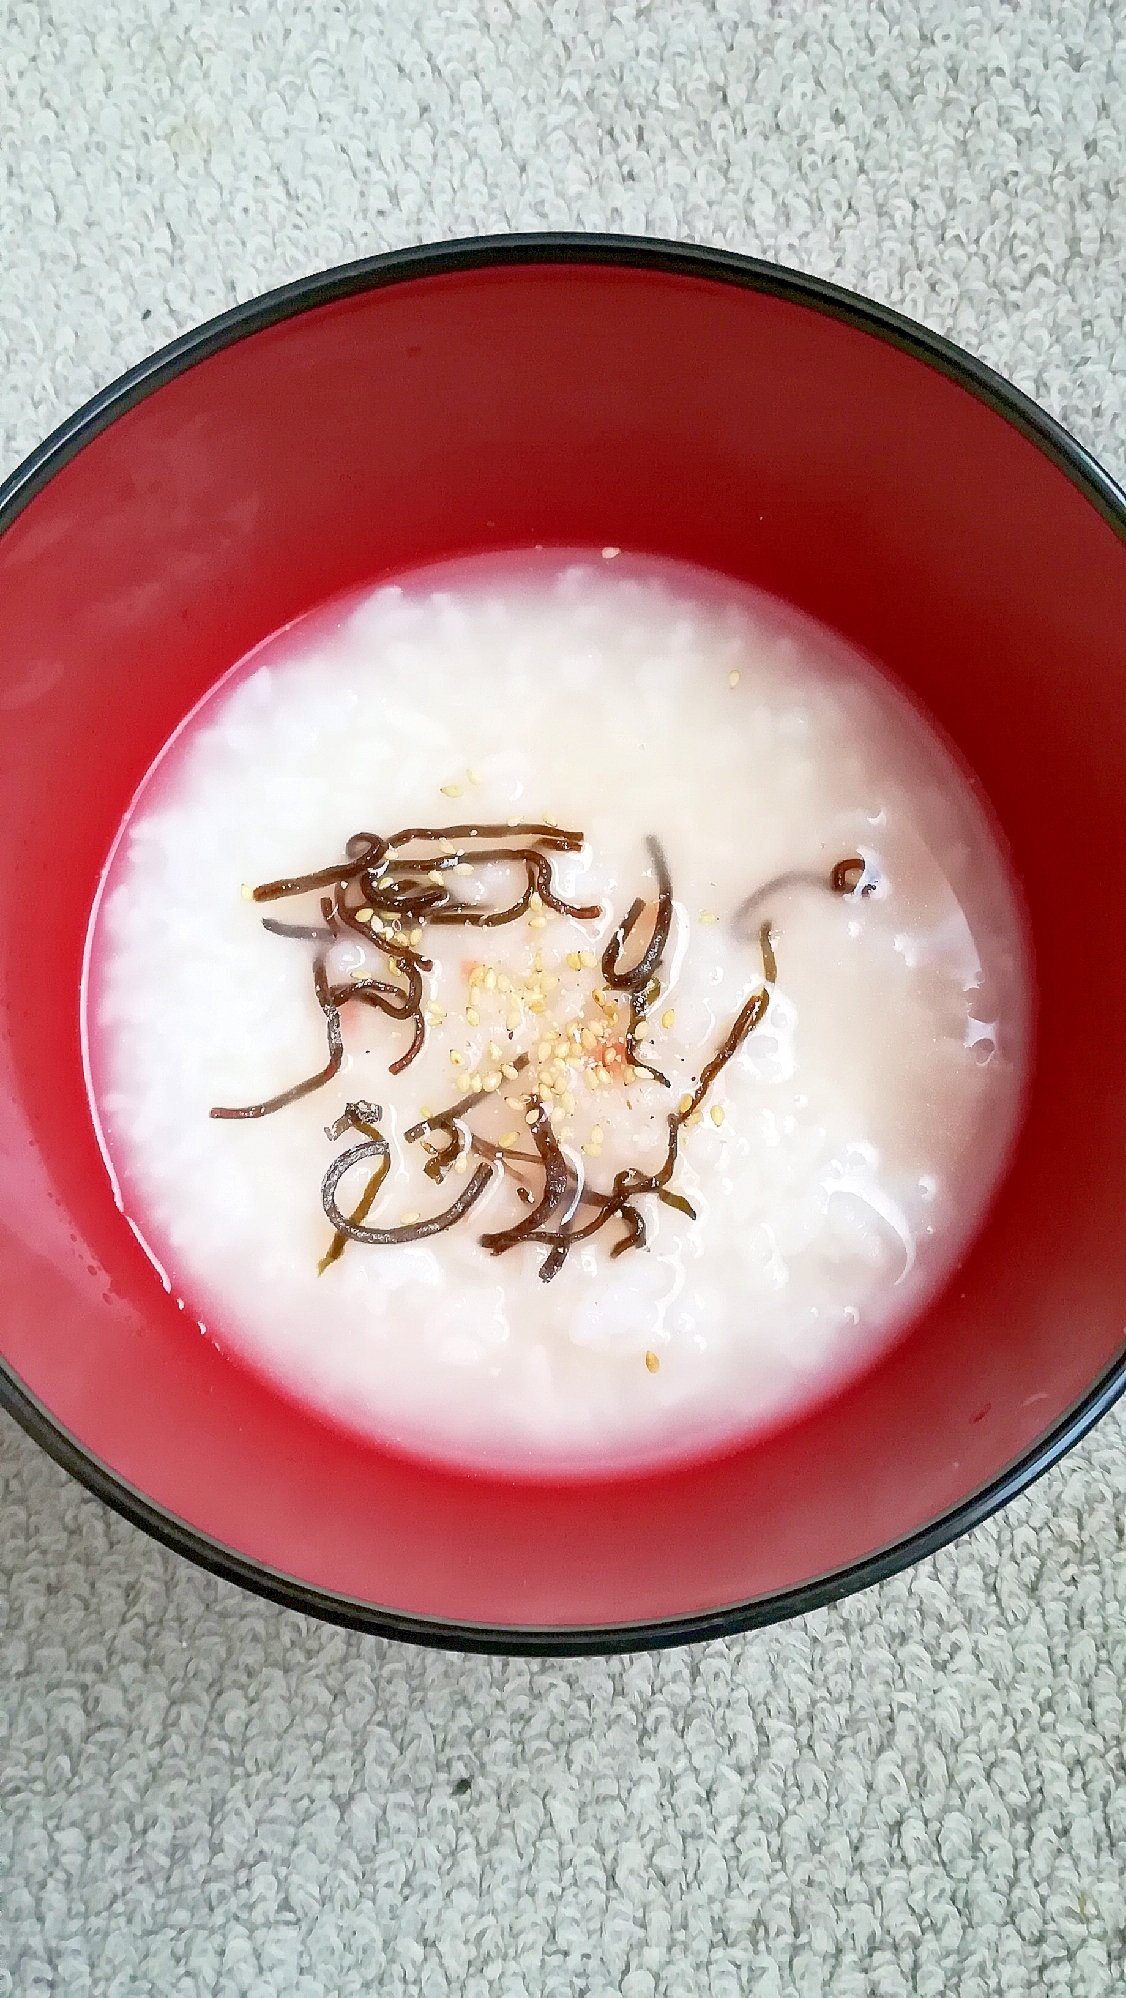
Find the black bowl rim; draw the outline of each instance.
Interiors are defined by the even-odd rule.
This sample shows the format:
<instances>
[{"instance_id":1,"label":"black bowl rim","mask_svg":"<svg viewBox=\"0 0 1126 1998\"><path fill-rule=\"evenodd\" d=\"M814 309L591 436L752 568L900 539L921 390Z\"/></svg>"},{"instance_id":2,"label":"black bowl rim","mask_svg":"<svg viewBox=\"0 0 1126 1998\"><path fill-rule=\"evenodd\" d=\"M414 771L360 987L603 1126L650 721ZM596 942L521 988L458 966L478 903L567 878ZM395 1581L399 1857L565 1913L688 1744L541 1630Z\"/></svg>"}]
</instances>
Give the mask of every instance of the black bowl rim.
<instances>
[{"instance_id":1,"label":"black bowl rim","mask_svg":"<svg viewBox=\"0 0 1126 1998\"><path fill-rule=\"evenodd\" d=\"M236 307L194 329L134 366L67 419L0 485L0 535L58 471L99 433L154 390L228 345L304 311L377 288L423 277L504 266L596 264L706 279L760 291L835 318L884 340L954 380L1022 433L1065 474L1126 544L1126 494L1077 440L1021 391L958 346L892 309L814 276L727 251L647 238L555 232L465 239L392 251L299 279ZM1126 1347L1075 1406L1032 1449L958 1506L888 1548L797 1586L746 1602L652 1621L589 1627L492 1626L425 1618L333 1593L241 1555L148 1499L70 1435L0 1356L0 1403L57 1463L118 1513L197 1565L281 1605L340 1625L436 1648L515 1655L613 1654L724 1637L803 1614L887 1579L978 1525L1030 1486L1080 1441L1126 1389Z\"/></svg>"}]
</instances>

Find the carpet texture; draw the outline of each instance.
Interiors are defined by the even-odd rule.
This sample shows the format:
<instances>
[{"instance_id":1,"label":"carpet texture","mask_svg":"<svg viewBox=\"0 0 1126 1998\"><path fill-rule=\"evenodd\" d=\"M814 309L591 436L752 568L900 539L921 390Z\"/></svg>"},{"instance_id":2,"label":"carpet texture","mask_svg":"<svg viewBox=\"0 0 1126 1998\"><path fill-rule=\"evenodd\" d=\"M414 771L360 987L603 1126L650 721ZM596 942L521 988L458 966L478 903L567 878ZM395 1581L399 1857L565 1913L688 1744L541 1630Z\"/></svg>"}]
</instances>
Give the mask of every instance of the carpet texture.
<instances>
[{"instance_id":1,"label":"carpet texture","mask_svg":"<svg viewBox=\"0 0 1126 1998\"><path fill-rule=\"evenodd\" d=\"M467 1998L1035 1998L1126 1993L1126 1544L1126 1431L1120 1413L1003 1517L903 1578L777 1631L662 1656L546 1665L431 1655L326 1629L260 1603L177 1562L80 1492L5 1419L0 1435L0 1998L460 1993ZM69 410L151 348L236 301L313 268L413 240L542 226L641 232L727 245L832 277L919 316L1017 380L1122 476L1126 435L1126 12L1093 0L800 4L798 0L322 1L117 0L0 7L0 460L5 471Z\"/></svg>"}]
</instances>

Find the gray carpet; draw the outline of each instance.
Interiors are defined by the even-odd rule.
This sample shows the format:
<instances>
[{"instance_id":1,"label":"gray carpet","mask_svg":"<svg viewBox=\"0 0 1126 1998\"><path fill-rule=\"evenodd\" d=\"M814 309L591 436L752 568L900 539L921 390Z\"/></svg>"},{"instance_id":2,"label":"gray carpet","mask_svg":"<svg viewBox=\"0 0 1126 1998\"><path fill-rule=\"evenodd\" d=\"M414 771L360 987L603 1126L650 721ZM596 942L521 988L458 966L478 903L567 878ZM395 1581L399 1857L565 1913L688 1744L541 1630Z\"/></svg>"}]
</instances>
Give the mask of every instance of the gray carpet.
<instances>
[{"instance_id":1,"label":"gray carpet","mask_svg":"<svg viewBox=\"0 0 1126 1998\"><path fill-rule=\"evenodd\" d=\"M771 1633L657 1657L560 1664L464 1660L343 1635L251 1600L179 1563L96 1505L0 1419L0 1998L400 1993L488 1998L909 1998L1107 1998L1126 1991L1126 1627L1126 1429L1117 1414L1034 1492L965 1542L879 1590ZM1015 378L1122 475L1126 447L1126 13L1096 0L807 6L796 0L438 0L436 4L41 0L0 12L0 458L5 471L72 407L154 346L235 301L310 269L411 240L547 225L654 233L747 249L839 280L918 315Z\"/></svg>"}]
</instances>

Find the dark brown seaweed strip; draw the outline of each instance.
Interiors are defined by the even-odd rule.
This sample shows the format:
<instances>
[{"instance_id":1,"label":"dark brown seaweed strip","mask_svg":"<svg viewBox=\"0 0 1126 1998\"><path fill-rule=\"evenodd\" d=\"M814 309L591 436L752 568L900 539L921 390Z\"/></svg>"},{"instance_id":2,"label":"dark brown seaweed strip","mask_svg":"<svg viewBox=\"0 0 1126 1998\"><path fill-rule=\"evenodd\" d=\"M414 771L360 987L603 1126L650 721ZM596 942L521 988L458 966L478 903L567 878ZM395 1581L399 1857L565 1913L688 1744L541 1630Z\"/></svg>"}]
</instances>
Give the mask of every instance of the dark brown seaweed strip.
<instances>
[{"instance_id":1,"label":"dark brown seaweed strip","mask_svg":"<svg viewBox=\"0 0 1126 1998\"><path fill-rule=\"evenodd\" d=\"M628 989L628 982L624 977L619 985L616 969L617 960L644 910L644 898L637 897L615 929L605 948L601 962L602 973L605 982L619 989Z\"/></svg>"},{"instance_id":2,"label":"dark brown seaweed strip","mask_svg":"<svg viewBox=\"0 0 1126 1998\"><path fill-rule=\"evenodd\" d=\"M416 841L499 839L518 837L533 837L541 844L562 851L576 851L582 848L584 836L581 832L564 830L545 823L521 823L513 824L465 824L443 827L414 827L402 829L391 837L387 843L388 849L396 849Z\"/></svg>"},{"instance_id":3,"label":"dark brown seaweed strip","mask_svg":"<svg viewBox=\"0 0 1126 1998\"><path fill-rule=\"evenodd\" d=\"M388 843L380 835L365 831L358 831L346 840L345 853L349 860L361 858L366 866L370 866L380 863L388 851Z\"/></svg>"},{"instance_id":4,"label":"dark brown seaweed strip","mask_svg":"<svg viewBox=\"0 0 1126 1998\"><path fill-rule=\"evenodd\" d=\"M423 1166L423 1173L436 1184L441 1184L446 1174L462 1153L462 1134L457 1127L443 1129L440 1134L446 1138L448 1142L440 1151L436 1150Z\"/></svg>"},{"instance_id":5,"label":"dark brown seaweed strip","mask_svg":"<svg viewBox=\"0 0 1126 1998\"><path fill-rule=\"evenodd\" d=\"M274 919L264 918L261 925L263 929L275 935L286 938L327 943L334 941L333 931L323 926L288 924Z\"/></svg>"},{"instance_id":6,"label":"dark brown seaweed strip","mask_svg":"<svg viewBox=\"0 0 1126 1998\"><path fill-rule=\"evenodd\" d=\"M369 937L366 926L352 926L371 943L382 951L394 968L401 969L407 981L406 987L391 985L375 979L351 980L333 988L331 995L338 1007L356 999L373 1006L397 1020L411 1019L414 1023L411 1043L405 1053L389 1066L389 1073L399 1074L414 1060L424 1043L425 1027L422 1011L423 989L418 964L428 966L428 961L416 958L397 945L380 945L380 939ZM400 1003L388 1003L392 998Z\"/></svg>"},{"instance_id":7,"label":"dark brown seaweed strip","mask_svg":"<svg viewBox=\"0 0 1126 1998\"><path fill-rule=\"evenodd\" d=\"M732 919L733 924L739 925L767 901L795 886L811 886L842 895L855 893L864 874L866 865L861 856L851 856L836 863L826 876L812 870L790 870L773 878L755 891L737 908ZM873 891L876 885L873 881L866 884L862 892L866 895Z\"/></svg>"},{"instance_id":8,"label":"dark brown seaweed strip","mask_svg":"<svg viewBox=\"0 0 1126 1998\"><path fill-rule=\"evenodd\" d=\"M349 980L331 988L332 998L339 1008L353 1000L358 1000L382 1011L392 1018L401 1020L412 1016L416 1009L406 988L366 977L362 979ZM390 1004L391 1000L402 1001L399 1005Z\"/></svg>"},{"instance_id":9,"label":"dark brown seaweed strip","mask_svg":"<svg viewBox=\"0 0 1126 1998\"><path fill-rule=\"evenodd\" d=\"M602 913L599 905L571 905L555 894L549 861L532 849L492 849L474 856L473 865L482 867L502 863L521 864L525 867L527 883L524 893L517 902L501 910L490 910L462 904L434 910L429 920L438 923L459 923L480 927L497 927L519 919L529 908L533 893L538 893L543 904L557 912L581 920L593 920Z\"/></svg>"},{"instance_id":10,"label":"dark brown seaweed strip","mask_svg":"<svg viewBox=\"0 0 1126 1998\"><path fill-rule=\"evenodd\" d=\"M645 1248L647 1236L646 1224L643 1217L638 1210L629 1205L625 1205L619 1210L620 1216L627 1229L626 1234L614 1244L610 1252L612 1259L616 1259L632 1247Z\"/></svg>"},{"instance_id":11,"label":"dark brown seaweed strip","mask_svg":"<svg viewBox=\"0 0 1126 1998\"><path fill-rule=\"evenodd\" d=\"M656 1068L639 1045L637 1032L647 1017L650 1003L648 993L632 992L630 996L630 1024L625 1037L626 1057L630 1064L637 1067L645 1074L667 1088L671 1086L669 1078Z\"/></svg>"},{"instance_id":12,"label":"dark brown seaweed strip","mask_svg":"<svg viewBox=\"0 0 1126 1998\"><path fill-rule=\"evenodd\" d=\"M481 1102L492 1100L492 1095L483 1093L476 1095L463 1095L445 1109L428 1114L403 1133L403 1141L408 1144L418 1141L428 1130L446 1128L454 1123L467 1117L469 1111ZM530 1057L526 1052L517 1057L512 1066L519 1072L528 1066Z\"/></svg>"},{"instance_id":13,"label":"dark brown seaweed strip","mask_svg":"<svg viewBox=\"0 0 1126 1998\"><path fill-rule=\"evenodd\" d=\"M696 1089L693 1093L686 1108L672 1113L670 1123L682 1124L702 1102L714 1081L734 1056L744 1039L761 1021L769 1007L769 993L763 988L758 988L745 1003L720 1047L704 1066Z\"/></svg>"},{"instance_id":14,"label":"dark brown seaweed strip","mask_svg":"<svg viewBox=\"0 0 1126 1998\"><path fill-rule=\"evenodd\" d=\"M414 1026L411 1043L406 1051L389 1065L388 1073L395 1075L401 1073L411 1064L421 1050L425 1040L425 1025L421 1011L413 1014Z\"/></svg>"},{"instance_id":15,"label":"dark brown seaweed strip","mask_svg":"<svg viewBox=\"0 0 1126 1998\"><path fill-rule=\"evenodd\" d=\"M672 886L664 850L655 835L648 835L646 842L658 883L658 899L653 929L649 941L636 964L625 972L620 969L619 959L624 946L638 919L643 902L635 901L626 919L610 939L602 958L602 970L605 983L617 991L642 992L656 973L662 959L670 931L673 909Z\"/></svg>"},{"instance_id":16,"label":"dark brown seaweed strip","mask_svg":"<svg viewBox=\"0 0 1126 1998\"><path fill-rule=\"evenodd\" d=\"M408 928L420 926L429 920L434 909L448 905L450 899L444 890L431 887L425 893L369 898L369 905L384 924L390 920ZM356 904L357 910L365 904Z\"/></svg>"},{"instance_id":17,"label":"dark brown seaweed strip","mask_svg":"<svg viewBox=\"0 0 1126 1998\"><path fill-rule=\"evenodd\" d=\"M353 1225L362 1223L370 1210L381 1185L390 1169L390 1155L380 1156L379 1164L369 1180L364 1192L349 1218ZM338 1231L334 1234L331 1245L317 1265L318 1276L322 1274L341 1257L348 1239L346 1235Z\"/></svg>"},{"instance_id":18,"label":"dark brown seaweed strip","mask_svg":"<svg viewBox=\"0 0 1126 1998\"><path fill-rule=\"evenodd\" d=\"M495 1171L491 1164L482 1164L458 1197L440 1214L413 1223L386 1229L373 1228L353 1221L340 1210L335 1197L337 1187L346 1173L386 1147L386 1140L379 1139L351 1147L335 1159L324 1176L321 1190L322 1204L327 1217L336 1232L345 1235L348 1239L379 1246L413 1244L433 1237L453 1226L472 1208L491 1182Z\"/></svg>"},{"instance_id":19,"label":"dark brown seaweed strip","mask_svg":"<svg viewBox=\"0 0 1126 1998\"><path fill-rule=\"evenodd\" d=\"M544 905L561 914L588 921L597 919L602 913L600 905L571 905L555 894L549 861L542 855L533 852L524 855L530 872L535 875L535 887Z\"/></svg>"},{"instance_id":20,"label":"dark brown seaweed strip","mask_svg":"<svg viewBox=\"0 0 1126 1998\"><path fill-rule=\"evenodd\" d=\"M212 1118L228 1120L257 1119L281 1109L324 1086L339 1070L344 1055L339 1011L333 1001L327 980L324 956L318 955L314 961L314 988L320 1008L325 1017L330 1058L323 1070L265 1102L243 1107L213 1107L209 1113Z\"/></svg>"},{"instance_id":21,"label":"dark brown seaweed strip","mask_svg":"<svg viewBox=\"0 0 1126 1998\"><path fill-rule=\"evenodd\" d=\"M258 885L253 890L253 900L258 903L287 898L325 887L331 887L357 876L363 871L364 863L343 861L334 866L321 869L299 877L284 878Z\"/></svg>"},{"instance_id":22,"label":"dark brown seaweed strip","mask_svg":"<svg viewBox=\"0 0 1126 1998\"><path fill-rule=\"evenodd\" d=\"M691 1219L696 1219L696 1212L689 1201L683 1196L671 1191L666 1187L659 1187L655 1189L658 1198L665 1204L678 1210Z\"/></svg>"},{"instance_id":23,"label":"dark brown seaweed strip","mask_svg":"<svg viewBox=\"0 0 1126 1998\"><path fill-rule=\"evenodd\" d=\"M346 903L344 886L337 888L334 913L338 922L350 932L384 955L394 965L398 964L405 968L408 964L420 971L433 969L432 960L419 954L413 947L402 941L385 937L379 932L373 931L370 922L357 922L354 910ZM357 907L367 906L359 903Z\"/></svg>"},{"instance_id":24,"label":"dark brown seaweed strip","mask_svg":"<svg viewBox=\"0 0 1126 1998\"><path fill-rule=\"evenodd\" d=\"M295 877L284 878L261 884L253 889L253 901L270 901L308 892L321 887L330 887L359 875L372 864L373 854L377 859L385 850L385 844L377 834L357 833L346 842L346 858L338 864Z\"/></svg>"},{"instance_id":25,"label":"dark brown seaweed strip","mask_svg":"<svg viewBox=\"0 0 1126 1998\"><path fill-rule=\"evenodd\" d=\"M855 892L866 870L864 860L859 856L853 856L837 862L831 872L830 883L833 892L842 894ZM856 879L850 879L854 874Z\"/></svg>"},{"instance_id":26,"label":"dark brown seaweed strip","mask_svg":"<svg viewBox=\"0 0 1126 1998\"><path fill-rule=\"evenodd\" d=\"M574 1183L573 1174L558 1144L547 1113L541 1104L533 1102L528 1114L535 1117L531 1127L532 1137L543 1166L544 1188L541 1198L532 1212L508 1229L482 1236L480 1243L494 1254L502 1253L519 1241L526 1239L547 1222L569 1193Z\"/></svg>"},{"instance_id":27,"label":"dark brown seaweed strip","mask_svg":"<svg viewBox=\"0 0 1126 1998\"><path fill-rule=\"evenodd\" d=\"M461 924L466 926L490 928L504 926L517 920L528 911L534 887L534 877L529 871L524 892L517 902L499 910L493 910L480 906L458 903L434 911L430 919L435 924Z\"/></svg>"},{"instance_id":28,"label":"dark brown seaweed strip","mask_svg":"<svg viewBox=\"0 0 1126 1998\"><path fill-rule=\"evenodd\" d=\"M773 945L772 926L768 920L760 926L759 940L763 963L764 976L768 984L775 984L777 980L777 965Z\"/></svg>"},{"instance_id":29,"label":"dark brown seaweed strip","mask_svg":"<svg viewBox=\"0 0 1126 1998\"><path fill-rule=\"evenodd\" d=\"M325 1134L332 1142L338 1140L347 1129L354 1129L374 1141L383 1142L378 1127L383 1114L382 1106L360 1099L346 1103L344 1110L332 1124L325 1126Z\"/></svg>"}]
</instances>

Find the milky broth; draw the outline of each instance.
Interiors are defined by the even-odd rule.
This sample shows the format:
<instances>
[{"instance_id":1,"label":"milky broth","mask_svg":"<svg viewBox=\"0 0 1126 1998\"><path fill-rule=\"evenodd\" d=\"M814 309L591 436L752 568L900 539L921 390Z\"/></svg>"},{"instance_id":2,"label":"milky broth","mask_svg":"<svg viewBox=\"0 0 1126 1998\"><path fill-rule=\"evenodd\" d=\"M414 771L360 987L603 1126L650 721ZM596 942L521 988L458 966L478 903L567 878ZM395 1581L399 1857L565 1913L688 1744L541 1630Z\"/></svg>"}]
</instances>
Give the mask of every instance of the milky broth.
<instances>
[{"instance_id":1,"label":"milky broth","mask_svg":"<svg viewBox=\"0 0 1126 1998\"><path fill-rule=\"evenodd\" d=\"M654 1462L722 1445L811 1402L870 1360L954 1268L1004 1167L1022 1101L1031 1005L1022 920L996 836L964 773L902 694L830 633L757 593L693 567L624 554L556 551L449 563L320 611L267 642L218 686L170 742L139 792L112 855L91 930L84 1014L92 1104L123 1208L192 1318L300 1397L352 1428L444 1460L565 1473ZM246 899L250 886L339 863L352 834L516 819L582 830L582 851L549 853L554 893L602 913L584 921L537 907L505 927L425 926L426 1040L416 1060L392 1076L413 1027L356 1002L341 1008L344 1063L325 1087L257 1120L216 1120L212 1107L254 1105L325 1066L327 1026L312 984L316 944L268 933L261 917L315 926L319 893L263 905ZM683 1130L670 1185L697 1217L640 1193L646 1243L613 1258L620 1217L573 1248L550 1282L540 1276L547 1248L525 1242L494 1256L478 1240L522 1220L544 1185L538 1169L491 1167L486 1192L456 1226L427 1240L389 1246L354 1243L318 1275L332 1233L320 1194L332 1158L364 1134L325 1135L350 1099L379 1104L390 1164L367 1221L385 1228L439 1212L468 1187L481 1159L433 1185L407 1132L426 1112L471 1103L465 1129L536 1157L524 1094L539 1083L575 1183L607 1192L620 1168L655 1171L667 1153L668 1121L765 977L760 923L770 920L769 1004ZM659 895L650 835L666 853L675 906L642 1053L670 1079L620 1078L627 999L605 994L601 954L636 897L645 899L632 954L648 934ZM525 886L520 867L458 874L464 900L501 908ZM352 935L329 949L326 977L394 976L377 952ZM350 1213L371 1172L372 1156L341 1183L340 1206ZM830 869L852 855L866 866L835 894ZM764 902L739 915L752 891L777 880Z\"/></svg>"}]
</instances>

